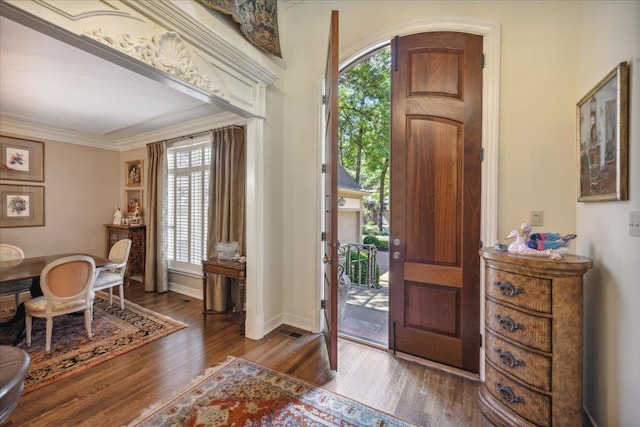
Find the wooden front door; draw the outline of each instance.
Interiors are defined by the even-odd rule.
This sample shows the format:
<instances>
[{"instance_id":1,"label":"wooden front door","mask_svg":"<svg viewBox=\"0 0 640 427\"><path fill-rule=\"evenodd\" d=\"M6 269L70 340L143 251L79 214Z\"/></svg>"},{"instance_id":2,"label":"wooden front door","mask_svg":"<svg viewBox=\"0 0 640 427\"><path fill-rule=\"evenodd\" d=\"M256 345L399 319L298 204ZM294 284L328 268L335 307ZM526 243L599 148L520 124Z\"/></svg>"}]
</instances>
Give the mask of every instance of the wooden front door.
<instances>
[{"instance_id":1,"label":"wooden front door","mask_svg":"<svg viewBox=\"0 0 640 427\"><path fill-rule=\"evenodd\" d=\"M324 231L323 235L324 243L324 254L323 258L324 268L324 297L323 304L325 319L323 332L328 351L331 370L337 370L337 331L338 327L337 310L338 288L338 205L337 201L338 181L338 75L338 11L332 11L327 59L325 75L324 92L325 157L323 169L325 194L324 205Z\"/></svg>"},{"instance_id":2,"label":"wooden front door","mask_svg":"<svg viewBox=\"0 0 640 427\"><path fill-rule=\"evenodd\" d=\"M480 241L481 181L482 36L451 32L434 32L395 38L392 43L391 204L390 271L390 348L473 372L479 371L480 261L478 253Z\"/></svg>"}]
</instances>

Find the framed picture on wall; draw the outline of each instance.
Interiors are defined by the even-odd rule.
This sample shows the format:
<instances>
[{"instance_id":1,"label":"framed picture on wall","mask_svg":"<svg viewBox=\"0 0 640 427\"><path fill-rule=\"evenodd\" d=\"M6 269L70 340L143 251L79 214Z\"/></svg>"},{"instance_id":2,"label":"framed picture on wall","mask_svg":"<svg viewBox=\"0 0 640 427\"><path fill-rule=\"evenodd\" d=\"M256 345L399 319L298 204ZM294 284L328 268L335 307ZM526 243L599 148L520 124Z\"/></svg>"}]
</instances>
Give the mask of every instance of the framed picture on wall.
<instances>
[{"instance_id":1,"label":"framed picture on wall","mask_svg":"<svg viewBox=\"0 0 640 427\"><path fill-rule=\"evenodd\" d=\"M629 87L627 62L623 62L618 65L588 93L577 103L578 167L578 202L627 200L628 170L628 99Z\"/></svg>"},{"instance_id":2,"label":"framed picture on wall","mask_svg":"<svg viewBox=\"0 0 640 427\"><path fill-rule=\"evenodd\" d=\"M0 218L0 228L17 227L44 226L44 186L0 185L0 186L1 209Z\"/></svg>"},{"instance_id":3,"label":"framed picture on wall","mask_svg":"<svg viewBox=\"0 0 640 427\"><path fill-rule=\"evenodd\" d=\"M143 182L143 160L134 160L132 161L125 161L125 170L126 176L125 178L126 186L142 186Z\"/></svg>"},{"instance_id":4,"label":"framed picture on wall","mask_svg":"<svg viewBox=\"0 0 640 427\"><path fill-rule=\"evenodd\" d=\"M125 190L126 213L132 216L135 212L136 208L139 208L140 213L143 209L142 200L142 189L136 189L134 190Z\"/></svg>"},{"instance_id":5,"label":"framed picture on wall","mask_svg":"<svg viewBox=\"0 0 640 427\"><path fill-rule=\"evenodd\" d=\"M21 139L4 136L0 136L0 179L8 180L31 181L44 181L44 143L40 142Z\"/></svg>"}]
</instances>

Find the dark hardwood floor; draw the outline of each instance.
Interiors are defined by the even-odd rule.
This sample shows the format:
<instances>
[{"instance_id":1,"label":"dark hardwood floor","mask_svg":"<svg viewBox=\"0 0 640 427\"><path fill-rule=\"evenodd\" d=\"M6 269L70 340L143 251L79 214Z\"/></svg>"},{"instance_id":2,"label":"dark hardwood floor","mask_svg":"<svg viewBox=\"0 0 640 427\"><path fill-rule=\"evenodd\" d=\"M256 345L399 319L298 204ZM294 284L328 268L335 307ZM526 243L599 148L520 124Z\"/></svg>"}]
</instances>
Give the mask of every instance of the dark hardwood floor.
<instances>
[{"instance_id":1,"label":"dark hardwood floor","mask_svg":"<svg viewBox=\"0 0 640 427\"><path fill-rule=\"evenodd\" d=\"M339 372L330 372L322 335L283 326L257 341L242 337L237 333L237 325L228 314L209 316L205 322L201 314L201 301L171 292L163 294L145 293L140 284L133 282L125 291L126 298L145 307L187 323L188 327L82 372L22 396L6 426L121 426L136 418L141 411L160 399L165 399L207 368L225 360L230 355L253 361L323 387L416 424L428 426L477 426L482 424L476 396L478 382L395 357L388 352L345 340L339 340ZM303 337L297 339L280 333L281 328L302 333Z\"/></svg>"}]
</instances>

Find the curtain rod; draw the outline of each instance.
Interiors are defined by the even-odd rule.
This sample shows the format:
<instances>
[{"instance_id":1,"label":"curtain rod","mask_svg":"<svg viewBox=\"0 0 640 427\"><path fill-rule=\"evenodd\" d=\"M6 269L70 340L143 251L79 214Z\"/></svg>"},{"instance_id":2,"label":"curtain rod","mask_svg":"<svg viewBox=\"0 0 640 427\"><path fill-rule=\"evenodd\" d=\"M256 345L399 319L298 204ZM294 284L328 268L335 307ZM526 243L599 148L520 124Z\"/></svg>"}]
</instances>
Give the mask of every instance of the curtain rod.
<instances>
[{"instance_id":1,"label":"curtain rod","mask_svg":"<svg viewBox=\"0 0 640 427\"><path fill-rule=\"evenodd\" d=\"M189 138L193 138L199 136L218 130L226 129L231 128L244 129L244 126L234 125L225 126L220 128L215 129L211 129L192 134L180 136L181 137L176 137L164 140L160 140L146 144L149 145L155 144L157 143L164 142L168 143L183 139Z\"/></svg>"}]
</instances>

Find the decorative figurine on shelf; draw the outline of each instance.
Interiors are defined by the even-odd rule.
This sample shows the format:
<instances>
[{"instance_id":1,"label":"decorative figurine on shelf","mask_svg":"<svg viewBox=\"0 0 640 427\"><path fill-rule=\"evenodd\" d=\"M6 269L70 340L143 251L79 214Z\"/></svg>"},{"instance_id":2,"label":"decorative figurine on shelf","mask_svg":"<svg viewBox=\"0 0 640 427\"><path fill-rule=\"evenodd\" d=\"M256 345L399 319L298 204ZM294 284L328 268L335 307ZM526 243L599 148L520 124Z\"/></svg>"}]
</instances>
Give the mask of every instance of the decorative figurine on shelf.
<instances>
[{"instance_id":1,"label":"decorative figurine on shelf","mask_svg":"<svg viewBox=\"0 0 640 427\"><path fill-rule=\"evenodd\" d=\"M136 204L133 217L131 219L131 224L134 225L142 225L142 218L139 206L140 205Z\"/></svg>"},{"instance_id":2,"label":"decorative figurine on shelf","mask_svg":"<svg viewBox=\"0 0 640 427\"><path fill-rule=\"evenodd\" d=\"M120 225L121 224L122 216L121 210L116 205L114 208L113 220L112 223L116 225Z\"/></svg>"},{"instance_id":3,"label":"decorative figurine on shelf","mask_svg":"<svg viewBox=\"0 0 640 427\"><path fill-rule=\"evenodd\" d=\"M531 230L530 226L526 223L523 223L519 229L513 230L510 233L506 238L516 238L508 247L508 253L550 258L556 260L560 260L567 251L567 245L575 236L567 239L566 244L553 244L549 246L558 246L554 248L549 247L541 249L532 248L527 244L532 241L529 237ZM553 233L535 233L536 237L540 241L544 242L545 241L542 235L548 236L548 235ZM560 236L558 237L559 241L565 243ZM545 246L543 242L540 246ZM562 236L565 237L572 235Z\"/></svg>"},{"instance_id":4,"label":"decorative figurine on shelf","mask_svg":"<svg viewBox=\"0 0 640 427\"><path fill-rule=\"evenodd\" d=\"M575 239L577 236L573 234L562 235L558 233L533 233L525 244L530 248L538 250L553 249L558 249L569 245L571 240Z\"/></svg>"}]
</instances>

